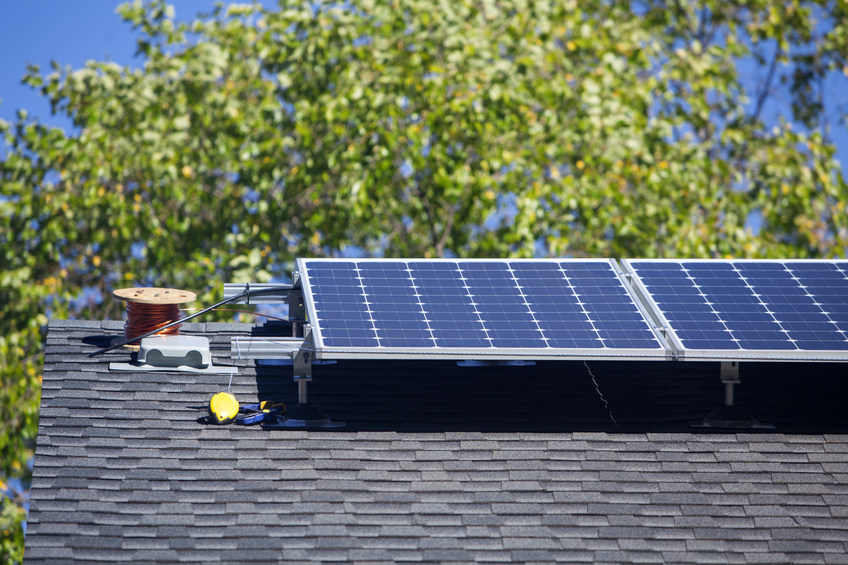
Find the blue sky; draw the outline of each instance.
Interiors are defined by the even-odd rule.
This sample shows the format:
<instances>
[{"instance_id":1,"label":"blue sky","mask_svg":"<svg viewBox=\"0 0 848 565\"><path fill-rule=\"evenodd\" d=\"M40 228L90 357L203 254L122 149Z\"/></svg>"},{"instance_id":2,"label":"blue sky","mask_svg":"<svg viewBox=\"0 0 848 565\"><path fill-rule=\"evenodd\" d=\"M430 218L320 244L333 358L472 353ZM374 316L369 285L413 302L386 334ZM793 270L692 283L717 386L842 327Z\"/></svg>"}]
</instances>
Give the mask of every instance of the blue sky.
<instances>
[{"instance_id":1,"label":"blue sky","mask_svg":"<svg viewBox=\"0 0 848 565\"><path fill-rule=\"evenodd\" d=\"M114 10L123 2L112 0L87 0L83 2L69 2L65 0L5 0L0 3L0 21L3 27L0 36L0 120L13 121L18 110L23 108L47 124L67 128L70 123L65 119L50 116L50 105L34 91L20 83L28 64L38 64L46 71L51 60L56 60L60 65L81 68L87 60L110 60L123 65L136 65L138 60L134 59L136 35L129 24L123 22ZM200 12L210 12L214 6L214 0L171 0L178 18L188 20Z\"/></svg>"},{"instance_id":2,"label":"blue sky","mask_svg":"<svg viewBox=\"0 0 848 565\"><path fill-rule=\"evenodd\" d=\"M49 72L51 59L66 67L81 68L87 60L112 61L122 65L139 66L140 60L134 57L137 34L116 13L116 8L125 2L118 0L87 0L83 2L70 2L66 0L0 0L0 101L0 119L13 123L20 108L26 109L31 117L36 117L43 123L68 130L72 127L69 120L61 116L51 116L49 103L35 91L20 83L28 64L39 64L43 72ZM175 8L177 20L191 20L199 13L210 13L214 8L215 0L168 0ZM286 309L264 308L267 313L277 315ZM263 0L262 4L271 7L276 6L276 0Z\"/></svg>"},{"instance_id":3,"label":"blue sky","mask_svg":"<svg viewBox=\"0 0 848 565\"><path fill-rule=\"evenodd\" d=\"M23 108L46 124L66 128L70 128L70 122L64 118L50 115L49 104L34 91L20 82L28 63L38 64L46 71L51 60L56 60L60 65L81 68L87 60L110 60L123 65L139 64L134 57L136 35L128 24L121 21L114 10L123 2L116 0L88 0L82 3L63 0L0 0L0 20L2 27L0 39L0 118L13 123L19 109ZM208 13L214 8L214 0L169 0L175 6L177 19L190 20L199 12ZM843 126L838 126L830 133L837 145L839 161L848 167L848 130ZM848 90L848 80L839 75L828 86L833 95L844 99ZM276 0L263 0L263 5L274 6Z\"/></svg>"}]
</instances>

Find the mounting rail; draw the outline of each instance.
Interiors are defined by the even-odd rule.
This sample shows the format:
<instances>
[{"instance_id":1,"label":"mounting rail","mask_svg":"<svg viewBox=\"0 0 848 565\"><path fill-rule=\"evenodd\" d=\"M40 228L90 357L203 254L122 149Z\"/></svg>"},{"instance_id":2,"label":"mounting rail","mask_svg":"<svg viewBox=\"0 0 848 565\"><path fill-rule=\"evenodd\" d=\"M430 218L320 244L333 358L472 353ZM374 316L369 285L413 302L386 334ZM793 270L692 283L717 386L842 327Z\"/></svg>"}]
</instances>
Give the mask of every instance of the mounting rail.
<instances>
[{"instance_id":1,"label":"mounting rail","mask_svg":"<svg viewBox=\"0 0 848 565\"><path fill-rule=\"evenodd\" d=\"M231 337L231 358L236 359L277 359L290 358L302 348L304 343L304 338L284 337Z\"/></svg>"},{"instance_id":2,"label":"mounting rail","mask_svg":"<svg viewBox=\"0 0 848 565\"><path fill-rule=\"evenodd\" d=\"M298 297L302 296L300 284L300 279L298 273L294 273L292 284L265 283L224 283L223 287L225 299L237 296L243 292L249 287L250 290L267 290L272 291L276 289L278 292L270 292L251 297L249 296L233 303L252 304L283 304L290 303L292 297L296 296Z\"/></svg>"}]
</instances>

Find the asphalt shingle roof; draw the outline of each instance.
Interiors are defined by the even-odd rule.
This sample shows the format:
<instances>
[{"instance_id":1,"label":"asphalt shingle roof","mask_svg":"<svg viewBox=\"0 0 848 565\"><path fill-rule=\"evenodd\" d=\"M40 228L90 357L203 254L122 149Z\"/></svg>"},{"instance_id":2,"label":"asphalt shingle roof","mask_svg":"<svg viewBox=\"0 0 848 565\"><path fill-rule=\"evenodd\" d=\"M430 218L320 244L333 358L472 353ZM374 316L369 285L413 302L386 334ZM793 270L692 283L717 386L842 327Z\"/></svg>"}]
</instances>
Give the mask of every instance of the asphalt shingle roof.
<instances>
[{"instance_id":1,"label":"asphalt shingle roof","mask_svg":"<svg viewBox=\"0 0 848 565\"><path fill-rule=\"evenodd\" d=\"M737 400L760 419L778 424L777 433L694 431L686 423L723 402L717 363L589 362L597 387L582 362L540 363L530 367L458 367L452 362L350 361L315 367L309 397L332 417L349 423L338 431L264 431L258 427L206 426L201 419L210 396L228 387L229 375L109 372L107 362L129 360L123 351L92 359L86 355L122 331L120 322L51 321L48 332L41 410L25 556L26 564L100 561L167 562L433 562L848 563L848 414L844 364L743 364ZM253 361L237 361L241 369L231 388L241 401L297 399L290 368L256 366ZM187 324L183 331L209 336L216 364L229 364L230 336L251 333L249 324Z\"/></svg>"}]
</instances>

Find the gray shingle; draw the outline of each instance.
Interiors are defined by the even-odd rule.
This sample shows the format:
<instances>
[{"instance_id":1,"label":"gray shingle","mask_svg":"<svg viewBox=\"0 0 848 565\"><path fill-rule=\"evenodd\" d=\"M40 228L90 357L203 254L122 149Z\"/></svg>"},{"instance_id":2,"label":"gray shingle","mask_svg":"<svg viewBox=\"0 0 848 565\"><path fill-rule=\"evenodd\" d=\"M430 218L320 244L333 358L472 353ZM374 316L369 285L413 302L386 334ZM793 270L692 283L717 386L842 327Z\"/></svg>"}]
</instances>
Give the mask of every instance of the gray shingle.
<instances>
[{"instance_id":1,"label":"gray shingle","mask_svg":"<svg viewBox=\"0 0 848 565\"><path fill-rule=\"evenodd\" d=\"M349 428L337 432L205 426L198 422L210 395L228 386L229 375L108 372L107 361L126 358L123 352L89 360L83 338L99 332L121 334L120 323L50 321L26 554L27 564L77 560L309 562L326 561L497 563L506 561L708 563L845 562L848 539L848 433L695 433L678 423L641 424L640 403L653 402L653 410L689 405L717 384L712 364L687 364L692 387L674 380L680 396L667 386L675 364L656 364L635 379L617 364L594 363L593 368L623 423L614 431L591 384L540 362L530 385L521 380L522 399L515 397L515 372L504 370L470 373L452 363L349 362L317 367L310 393L333 416L349 420ZM240 399L294 399L297 390L290 378L243 360L233 390ZM229 363L229 334L250 332L248 325L207 323L186 325L185 331L209 331L216 362ZM836 407L830 417L846 430L848 417ZM585 374L577 361L573 374ZM627 372L643 370L637 362Z\"/></svg>"}]
</instances>

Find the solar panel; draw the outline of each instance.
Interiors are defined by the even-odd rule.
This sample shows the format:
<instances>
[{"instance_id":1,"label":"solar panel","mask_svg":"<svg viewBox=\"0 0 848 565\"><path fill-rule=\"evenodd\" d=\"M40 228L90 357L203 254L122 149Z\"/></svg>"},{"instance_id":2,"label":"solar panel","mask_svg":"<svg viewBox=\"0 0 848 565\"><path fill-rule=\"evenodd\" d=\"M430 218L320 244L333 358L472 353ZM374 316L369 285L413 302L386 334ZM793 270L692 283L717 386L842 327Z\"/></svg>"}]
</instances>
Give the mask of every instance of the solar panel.
<instances>
[{"instance_id":1,"label":"solar panel","mask_svg":"<svg viewBox=\"0 0 848 565\"><path fill-rule=\"evenodd\" d=\"M648 308L655 311L656 322L669 329L670 342L684 359L769 359L837 361L848 358L848 261L820 260L622 260L622 267L632 274L634 287L645 298Z\"/></svg>"},{"instance_id":2,"label":"solar panel","mask_svg":"<svg viewBox=\"0 0 848 565\"><path fill-rule=\"evenodd\" d=\"M370 357L499 359L602 358L666 358L671 352L633 296L615 261L595 259L579 260L569 259L544 260L298 259L298 267L317 358Z\"/></svg>"}]
</instances>

